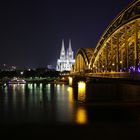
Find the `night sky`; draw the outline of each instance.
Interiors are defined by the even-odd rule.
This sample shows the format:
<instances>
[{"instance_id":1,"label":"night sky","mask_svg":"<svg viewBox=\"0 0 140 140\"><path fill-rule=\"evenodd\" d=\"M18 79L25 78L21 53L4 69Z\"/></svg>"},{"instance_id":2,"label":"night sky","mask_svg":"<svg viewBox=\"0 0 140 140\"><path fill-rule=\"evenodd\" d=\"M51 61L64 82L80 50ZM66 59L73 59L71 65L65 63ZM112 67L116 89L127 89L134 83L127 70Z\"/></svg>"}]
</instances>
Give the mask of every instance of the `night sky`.
<instances>
[{"instance_id":1,"label":"night sky","mask_svg":"<svg viewBox=\"0 0 140 140\"><path fill-rule=\"evenodd\" d=\"M45 67L49 64L55 65L60 52L61 46L61 40L64 39L66 49L68 46L68 41L70 37L72 41L72 48L75 54L78 48L95 48L98 41L101 35L106 28L119 12L127 6L133 0L69 0L37 0L39 1L31 0L12 0L8 1L6 0L0 2L0 49L1 47L0 56L0 66L4 64L17 66L19 68L28 68Z\"/></svg>"}]
</instances>

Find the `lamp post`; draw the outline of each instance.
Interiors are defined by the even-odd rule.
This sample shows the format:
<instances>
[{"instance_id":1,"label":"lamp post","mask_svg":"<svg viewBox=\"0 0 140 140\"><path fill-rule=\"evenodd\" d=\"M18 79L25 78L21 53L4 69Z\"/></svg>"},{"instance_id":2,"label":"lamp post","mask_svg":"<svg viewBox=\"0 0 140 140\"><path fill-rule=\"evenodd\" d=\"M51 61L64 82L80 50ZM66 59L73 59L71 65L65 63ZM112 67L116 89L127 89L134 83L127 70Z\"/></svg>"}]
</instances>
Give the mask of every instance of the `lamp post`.
<instances>
[{"instance_id":1,"label":"lamp post","mask_svg":"<svg viewBox=\"0 0 140 140\"><path fill-rule=\"evenodd\" d=\"M104 64L102 67L102 72L104 72Z\"/></svg>"},{"instance_id":2,"label":"lamp post","mask_svg":"<svg viewBox=\"0 0 140 140\"><path fill-rule=\"evenodd\" d=\"M112 64L113 68L112 66L113 71L115 71L114 67L115 65L113 62Z\"/></svg>"},{"instance_id":3,"label":"lamp post","mask_svg":"<svg viewBox=\"0 0 140 140\"><path fill-rule=\"evenodd\" d=\"M120 61L120 71L122 71L122 61Z\"/></svg>"}]
</instances>

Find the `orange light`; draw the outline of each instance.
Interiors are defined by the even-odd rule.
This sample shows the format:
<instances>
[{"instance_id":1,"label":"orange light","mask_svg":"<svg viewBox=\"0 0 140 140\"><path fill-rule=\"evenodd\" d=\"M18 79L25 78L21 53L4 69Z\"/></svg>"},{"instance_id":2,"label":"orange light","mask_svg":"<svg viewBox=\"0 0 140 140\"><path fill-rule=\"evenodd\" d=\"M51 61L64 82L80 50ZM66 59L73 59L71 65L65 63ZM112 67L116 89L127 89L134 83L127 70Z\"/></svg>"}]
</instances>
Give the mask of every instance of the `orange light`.
<instances>
[{"instance_id":1,"label":"orange light","mask_svg":"<svg viewBox=\"0 0 140 140\"><path fill-rule=\"evenodd\" d=\"M81 81L79 82L78 83L78 89L85 89L86 85L85 82Z\"/></svg>"},{"instance_id":2,"label":"orange light","mask_svg":"<svg viewBox=\"0 0 140 140\"><path fill-rule=\"evenodd\" d=\"M73 88L72 87L68 87L68 92L69 98L69 102L73 102Z\"/></svg>"},{"instance_id":3,"label":"orange light","mask_svg":"<svg viewBox=\"0 0 140 140\"><path fill-rule=\"evenodd\" d=\"M78 100L84 102L86 98L86 83L82 81L81 81L79 82L78 83Z\"/></svg>"},{"instance_id":4,"label":"orange light","mask_svg":"<svg viewBox=\"0 0 140 140\"><path fill-rule=\"evenodd\" d=\"M73 81L72 77L68 77L69 81L69 85L72 86L73 82Z\"/></svg>"},{"instance_id":5,"label":"orange light","mask_svg":"<svg viewBox=\"0 0 140 140\"><path fill-rule=\"evenodd\" d=\"M79 124L86 124L87 122L87 114L86 110L82 107L78 108L76 116L76 122Z\"/></svg>"}]
</instances>

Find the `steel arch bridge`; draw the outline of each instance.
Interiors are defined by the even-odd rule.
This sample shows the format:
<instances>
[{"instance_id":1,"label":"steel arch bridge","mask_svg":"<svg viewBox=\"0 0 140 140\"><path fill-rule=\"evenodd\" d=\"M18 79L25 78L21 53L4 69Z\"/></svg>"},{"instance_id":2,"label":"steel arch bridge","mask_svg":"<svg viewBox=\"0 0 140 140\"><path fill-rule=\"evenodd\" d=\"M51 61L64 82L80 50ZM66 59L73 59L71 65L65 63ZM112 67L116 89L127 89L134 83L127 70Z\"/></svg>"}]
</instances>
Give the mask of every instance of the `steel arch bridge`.
<instances>
[{"instance_id":1,"label":"steel arch bridge","mask_svg":"<svg viewBox=\"0 0 140 140\"><path fill-rule=\"evenodd\" d=\"M74 69L76 71L83 71L87 69L89 69L90 60L91 60L93 56L92 56L94 52L94 49L92 48L81 48L77 51L76 58Z\"/></svg>"},{"instance_id":2,"label":"steel arch bridge","mask_svg":"<svg viewBox=\"0 0 140 140\"><path fill-rule=\"evenodd\" d=\"M112 22L104 32L101 37L95 49L79 49L77 52L76 56L76 60L74 68L74 71L82 71L87 69L87 68L91 70L93 73L96 72L113 72L111 71L120 72L127 72L131 71L140 70L139 68L140 62L140 0L136 0L129 4Z\"/></svg>"}]
</instances>

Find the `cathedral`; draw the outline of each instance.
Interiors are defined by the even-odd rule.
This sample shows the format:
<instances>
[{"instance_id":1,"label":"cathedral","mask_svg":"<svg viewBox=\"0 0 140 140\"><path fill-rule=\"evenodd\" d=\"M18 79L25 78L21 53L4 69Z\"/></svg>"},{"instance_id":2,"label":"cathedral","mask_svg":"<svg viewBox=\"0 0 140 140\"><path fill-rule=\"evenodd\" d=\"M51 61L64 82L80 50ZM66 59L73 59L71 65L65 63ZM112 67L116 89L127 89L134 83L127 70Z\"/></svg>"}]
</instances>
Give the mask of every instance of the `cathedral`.
<instances>
[{"instance_id":1,"label":"cathedral","mask_svg":"<svg viewBox=\"0 0 140 140\"><path fill-rule=\"evenodd\" d=\"M62 41L62 45L60 53L60 57L57 61L56 70L59 71L71 71L72 67L72 66L75 62L74 57L73 59L74 55L74 54L72 50L71 44L71 40L69 40L69 46L67 50L65 50L64 41L63 39Z\"/></svg>"}]
</instances>

